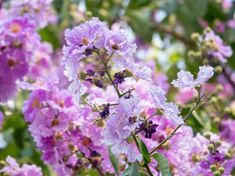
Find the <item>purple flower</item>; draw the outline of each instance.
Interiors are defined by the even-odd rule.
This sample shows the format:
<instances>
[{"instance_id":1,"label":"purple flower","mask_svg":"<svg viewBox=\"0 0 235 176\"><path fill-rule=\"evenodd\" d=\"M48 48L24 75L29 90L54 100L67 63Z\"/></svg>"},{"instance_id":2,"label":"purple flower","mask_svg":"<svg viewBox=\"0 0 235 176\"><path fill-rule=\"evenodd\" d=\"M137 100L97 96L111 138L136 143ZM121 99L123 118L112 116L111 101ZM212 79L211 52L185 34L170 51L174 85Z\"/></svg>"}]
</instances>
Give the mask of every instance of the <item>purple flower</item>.
<instances>
[{"instance_id":1,"label":"purple flower","mask_svg":"<svg viewBox=\"0 0 235 176\"><path fill-rule=\"evenodd\" d=\"M22 80L24 76L28 73L30 66L32 55L31 51L39 44L39 37L36 31L35 27L28 19L24 18L16 18L5 22L0 25L0 34L1 38L0 49L1 50L0 55L0 85L1 83L0 90L0 102L4 102L13 97L17 88L16 83L17 80Z\"/></svg>"},{"instance_id":2,"label":"purple flower","mask_svg":"<svg viewBox=\"0 0 235 176\"><path fill-rule=\"evenodd\" d=\"M55 23L57 19L55 12L52 7L52 0L12 0L10 6L9 12L11 16L16 17L21 16L26 17L35 22L36 24L39 28L43 28L49 24L47 23Z\"/></svg>"},{"instance_id":3,"label":"purple flower","mask_svg":"<svg viewBox=\"0 0 235 176\"><path fill-rule=\"evenodd\" d=\"M166 102L166 92L164 90L157 86L152 86L150 90L150 94L151 94L155 104L158 109L161 109L164 115L165 116L170 119L177 124L179 124L183 123L183 120L181 116L180 117L180 112L177 105L175 103L171 102Z\"/></svg>"},{"instance_id":4,"label":"purple flower","mask_svg":"<svg viewBox=\"0 0 235 176\"><path fill-rule=\"evenodd\" d=\"M232 51L231 47L224 44L222 39L212 31L210 31L205 33L205 36L203 40L208 43L209 43L208 55L213 57L216 58L223 63L224 63L228 60L226 59L232 55Z\"/></svg>"}]
</instances>

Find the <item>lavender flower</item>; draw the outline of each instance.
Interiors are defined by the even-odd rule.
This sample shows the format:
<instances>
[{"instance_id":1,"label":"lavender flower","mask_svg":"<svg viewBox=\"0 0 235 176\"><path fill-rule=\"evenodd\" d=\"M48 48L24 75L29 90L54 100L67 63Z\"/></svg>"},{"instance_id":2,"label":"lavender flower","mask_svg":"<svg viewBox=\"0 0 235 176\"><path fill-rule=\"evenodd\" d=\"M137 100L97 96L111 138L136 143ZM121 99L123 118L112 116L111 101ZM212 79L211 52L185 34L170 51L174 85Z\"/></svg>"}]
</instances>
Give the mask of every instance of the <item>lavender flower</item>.
<instances>
[{"instance_id":1,"label":"lavender flower","mask_svg":"<svg viewBox=\"0 0 235 176\"><path fill-rule=\"evenodd\" d=\"M39 28L43 28L49 24L47 23L55 23L57 19L56 18L55 12L52 7L52 0L12 0L11 3L11 7L9 10L10 15L14 17L21 16L26 17L35 22L36 24Z\"/></svg>"},{"instance_id":2,"label":"lavender flower","mask_svg":"<svg viewBox=\"0 0 235 176\"><path fill-rule=\"evenodd\" d=\"M223 63L227 62L227 58L231 56L232 55L232 51L231 47L224 44L222 39L212 31L210 30L206 32L204 38L203 37L203 42L205 42L207 46L208 51L207 52L210 58L211 57L216 58Z\"/></svg>"},{"instance_id":3,"label":"lavender flower","mask_svg":"<svg viewBox=\"0 0 235 176\"><path fill-rule=\"evenodd\" d=\"M184 88L191 87L191 88L202 85L203 84L207 81L214 75L213 68L210 66L200 66L199 69L199 73L198 71L197 77L198 78L194 79L192 74L190 72L182 70L181 71L177 73L177 80L173 80L172 83L174 86L175 87L182 89Z\"/></svg>"}]
</instances>

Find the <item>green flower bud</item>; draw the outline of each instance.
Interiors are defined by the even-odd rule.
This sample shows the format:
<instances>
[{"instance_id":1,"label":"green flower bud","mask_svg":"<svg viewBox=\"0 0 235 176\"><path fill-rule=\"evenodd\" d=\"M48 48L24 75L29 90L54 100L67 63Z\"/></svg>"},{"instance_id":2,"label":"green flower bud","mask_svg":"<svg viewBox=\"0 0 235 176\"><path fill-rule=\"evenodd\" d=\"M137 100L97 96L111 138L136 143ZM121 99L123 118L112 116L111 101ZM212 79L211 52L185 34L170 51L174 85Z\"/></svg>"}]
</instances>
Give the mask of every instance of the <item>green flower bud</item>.
<instances>
[{"instance_id":1,"label":"green flower bud","mask_svg":"<svg viewBox=\"0 0 235 176\"><path fill-rule=\"evenodd\" d=\"M232 110L228 107L225 107L224 111L226 112L224 113L230 113L231 111Z\"/></svg>"},{"instance_id":2,"label":"green flower bud","mask_svg":"<svg viewBox=\"0 0 235 176\"><path fill-rule=\"evenodd\" d=\"M226 154L225 152L225 158L227 159L231 159L231 155L228 151Z\"/></svg>"},{"instance_id":3,"label":"green flower bud","mask_svg":"<svg viewBox=\"0 0 235 176\"><path fill-rule=\"evenodd\" d=\"M211 151L215 149L215 146L213 144L209 144L208 146L208 150Z\"/></svg>"},{"instance_id":4,"label":"green flower bud","mask_svg":"<svg viewBox=\"0 0 235 176\"><path fill-rule=\"evenodd\" d=\"M221 141L219 140L215 142L215 146L217 147L221 146Z\"/></svg>"},{"instance_id":5,"label":"green flower bud","mask_svg":"<svg viewBox=\"0 0 235 176\"><path fill-rule=\"evenodd\" d=\"M209 64L209 60L208 59L204 59L203 61L203 65L205 65Z\"/></svg>"},{"instance_id":6,"label":"green flower bud","mask_svg":"<svg viewBox=\"0 0 235 176\"><path fill-rule=\"evenodd\" d=\"M207 27L203 32L204 32L204 34L212 31L211 28Z\"/></svg>"},{"instance_id":7,"label":"green flower bud","mask_svg":"<svg viewBox=\"0 0 235 176\"><path fill-rule=\"evenodd\" d=\"M212 96L214 97L211 98L211 102L215 103L219 102L218 101L217 97Z\"/></svg>"},{"instance_id":8,"label":"green flower bud","mask_svg":"<svg viewBox=\"0 0 235 176\"><path fill-rule=\"evenodd\" d=\"M216 88L216 92L220 92L223 91L223 86L221 85L217 85Z\"/></svg>"},{"instance_id":9,"label":"green flower bud","mask_svg":"<svg viewBox=\"0 0 235 176\"><path fill-rule=\"evenodd\" d=\"M214 164L210 166L210 170L213 172L217 170L216 164L215 166Z\"/></svg>"},{"instance_id":10,"label":"green flower bud","mask_svg":"<svg viewBox=\"0 0 235 176\"><path fill-rule=\"evenodd\" d=\"M191 39L194 41L198 41L200 37L200 34L198 33L192 33L191 35Z\"/></svg>"},{"instance_id":11,"label":"green flower bud","mask_svg":"<svg viewBox=\"0 0 235 176\"><path fill-rule=\"evenodd\" d=\"M213 171L213 175L216 176L220 176L221 175L219 171L215 171L214 173Z\"/></svg>"},{"instance_id":12,"label":"green flower bud","mask_svg":"<svg viewBox=\"0 0 235 176\"><path fill-rule=\"evenodd\" d=\"M210 139L211 135L211 133L210 132L206 132L203 134L205 138Z\"/></svg>"},{"instance_id":13,"label":"green flower bud","mask_svg":"<svg viewBox=\"0 0 235 176\"><path fill-rule=\"evenodd\" d=\"M91 11L87 11L86 13L86 17L89 18L91 18L93 15Z\"/></svg>"},{"instance_id":14,"label":"green flower bud","mask_svg":"<svg viewBox=\"0 0 235 176\"><path fill-rule=\"evenodd\" d=\"M218 170L222 175L224 172L224 168L223 167L219 167Z\"/></svg>"},{"instance_id":15,"label":"green flower bud","mask_svg":"<svg viewBox=\"0 0 235 176\"><path fill-rule=\"evenodd\" d=\"M6 166L6 162L2 161L0 161L0 169L1 169Z\"/></svg>"},{"instance_id":16,"label":"green flower bud","mask_svg":"<svg viewBox=\"0 0 235 176\"><path fill-rule=\"evenodd\" d=\"M222 71L222 67L220 66L216 66L215 69L216 74L217 73L221 73Z\"/></svg>"}]
</instances>

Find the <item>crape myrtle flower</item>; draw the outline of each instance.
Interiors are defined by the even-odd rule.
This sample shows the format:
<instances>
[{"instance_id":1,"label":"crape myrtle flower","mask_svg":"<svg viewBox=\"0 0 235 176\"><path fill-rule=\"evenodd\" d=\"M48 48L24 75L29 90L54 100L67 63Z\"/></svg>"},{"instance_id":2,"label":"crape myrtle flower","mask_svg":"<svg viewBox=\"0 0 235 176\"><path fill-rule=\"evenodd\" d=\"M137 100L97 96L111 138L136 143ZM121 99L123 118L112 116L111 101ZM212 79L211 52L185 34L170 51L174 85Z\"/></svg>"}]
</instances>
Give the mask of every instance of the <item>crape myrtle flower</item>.
<instances>
[{"instance_id":1,"label":"crape myrtle flower","mask_svg":"<svg viewBox=\"0 0 235 176\"><path fill-rule=\"evenodd\" d=\"M181 71L177 73L177 79L172 81L173 86L180 89L187 88L193 88L201 85L208 81L214 74L213 68L210 66L206 66L204 65L199 67L199 71L195 80L193 76L190 72L182 70Z\"/></svg>"},{"instance_id":2,"label":"crape myrtle flower","mask_svg":"<svg viewBox=\"0 0 235 176\"><path fill-rule=\"evenodd\" d=\"M158 109L162 110L163 115L168 118L169 118L176 124L182 124L183 122L183 120L181 116L180 117L180 112L177 105L175 103L171 102L167 102L166 96L166 92L158 86L152 86L150 90L150 93L152 97L157 108Z\"/></svg>"},{"instance_id":3,"label":"crape myrtle flower","mask_svg":"<svg viewBox=\"0 0 235 176\"><path fill-rule=\"evenodd\" d=\"M205 49L209 58L215 58L219 60L220 62L225 63L227 62L227 58L231 57L232 53L232 50L230 46L225 45L222 39L211 30L206 30L203 38L202 41L204 44L205 45Z\"/></svg>"},{"instance_id":4,"label":"crape myrtle flower","mask_svg":"<svg viewBox=\"0 0 235 176\"><path fill-rule=\"evenodd\" d=\"M19 16L26 17L33 21L36 25L38 28L42 28L46 27L49 23L55 23L57 19L55 12L52 6L52 0L12 0L10 5L9 14L11 16L14 18Z\"/></svg>"},{"instance_id":5,"label":"crape myrtle flower","mask_svg":"<svg viewBox=\"0 0 235 176\"><path fill-rule=\"evenodd\" d=\"M106 171L112 172L111 165L108 159L108 154L106 146L101 143L102 138L101 133L101 129L93 123L93 121L89 120L90 116L98 115L86 107L80 108L76 106L67 90L59 89L56 84L52 85L48 83L48 86L41 87L34 87L28 100L25 102L23 110L25 118L29 125L29 130L35 141L38 149L42 152L42 160L46 163L52 166L58 175L73 175L81 166L81 158L77 157L78 152L86 158L90 157L92 150L102 154L100 160L98 163L100 167ZM85 167L89 167L90 164L83 163Z\"/></svg>"},{"instance_id":6,"label":"crape myrtle flower","mask_svg":"<svg viewBox=\"0 0 235 176\"><path fill-rule=\"evenodd\" d=\"M0 101L3 102L14 96L17 88L16 83L17 80L22 80L24 76L29 72L32 56L32 52L35 48L40 42L40 37L36 32L35 25L30 21L26 18L14 18L16 19L7 20L0 25L0 33L1 37L0 46L0 85L1 83L0 90Z\"/></svg>"},{"instance_id":7,"label":"crape myrtle flower","mask_svg":"<svg viewBox=\"0 0 235 176\"><path fill-rule=\"evenodd\" d=\"M1 173L13 176L42 176L42 173L41 168L37 167L36 165L32 165L24 164L20 167L20 166L16 161L15 159L9 156L6 159L6 165L2 168L0 169L0 173Z\"/></svg>"},{"instance_id":8,"label":"crape myrtle flower","mask_svg":"<svg viewBox=\"0 0 235 176\"><path fill-rule=\"evenodd\" d=\"M234 142L235 136L235 130L234 126L235 124L235 120L227 119L229 120L223 120L220 125L219 127L220 133L220 134L222 138L223 139L232 144L235 145L235 140Z\"/></svg>"},{"instance_id":9,"label":"crape myrtle flower","mask_svg":"<svg viewBox=\"0 0 235 176\"><path fill-rule=\"evenodd\" d=\"M67 29L65 32L65 39L66 43L63 48L63 52L64 58L63 64L65 65L65 74L71 82L69 89L74 96L79 101L80 97L86 93L90 87L86 84L89 82L101 88L106 87L106 83L103 80L105 75L99 75L103 78L94 80L90 78L82 80L78 75L81 75L81 70L85 69L86 62L84 61L88 60L93 62L95 67L93 70L98 70L101 64L106 64L107 67L109 67L107 62L114 63L111 68L118 69L120 73L126 70L131 72L135 78L146 79L151 80L151 71L147 66L142 67L142 66L134 62L132 58L135 52L136 48L135 44L127 40L127 38L123 32L119 31L113 31L109 30L107 25L103 22L102 22L97 18L92 18L91 20L81 24L73 29ZM116 84L123 81L119 73L114 76L114 83ZM100 73L100 71L96 71L94 72Z\"/></svg>"},{"instance_id":10,"label":"crape myrtle flower","mask_svg":"<svg viewBox=\"0 0 235 176\"><path fill-rule=\"evenodd\" d=\"M116 109L116 112L111 114L107 121L106 127L104 130L104 142L106 145L110 145L111 147L112 152L116 155L125 154L130 162L133 162L137 160L140 161L142 157L135 145L134 143L128 143L127 139L141 123L138 119L138 114L139 116L140 110L139 97L136 95L134 95L127 99L123 97L123 98L119 99L119 103ZM131 120L129 119L136 116L136 120Z\"/></svg>"}]
</instances>

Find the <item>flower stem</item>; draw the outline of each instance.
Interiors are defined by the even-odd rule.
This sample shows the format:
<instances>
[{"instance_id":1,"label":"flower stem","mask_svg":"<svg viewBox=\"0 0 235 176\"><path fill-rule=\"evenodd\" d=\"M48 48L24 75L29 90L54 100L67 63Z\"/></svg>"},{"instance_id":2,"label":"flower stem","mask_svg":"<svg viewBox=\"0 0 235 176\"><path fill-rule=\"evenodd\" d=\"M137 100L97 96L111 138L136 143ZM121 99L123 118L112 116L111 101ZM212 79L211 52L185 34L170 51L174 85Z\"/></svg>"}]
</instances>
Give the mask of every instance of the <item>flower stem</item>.
<instances>
[{"instance_id":1,"label":"flower stem","mask_svg":"<svg viewBox=\"0 0 235 176\"><path fill-rule=\"evenodd\" d=\"M142 166L145 167L146 171L148 172L149 176L154 176L151 171L148 165L148 163L146 163ZM136 145L139 150L139 147L137 139L134 133L133 135L132 135Z\"/></svg>"},{"instance_id":2,"label":"flower stem","mask_svg":"<svg viewBox=\"0 0 235 176\"><path fill-rule=\"evenodd\" d=\"M170 139L172 138L180 127L183 126L184 123L183 123L179 125L170 133L170 135L166 138L156 147L150 152L150 156L151 155L163 145ZM199 105L202 99L205 95L204 93L201 97L199 93L199 97L198 100L197 100L195 105L191 108L187 115L184 117L183 121L186 122L188 118L189 118L191 114Z\"/></svg>"}]
</instances>

